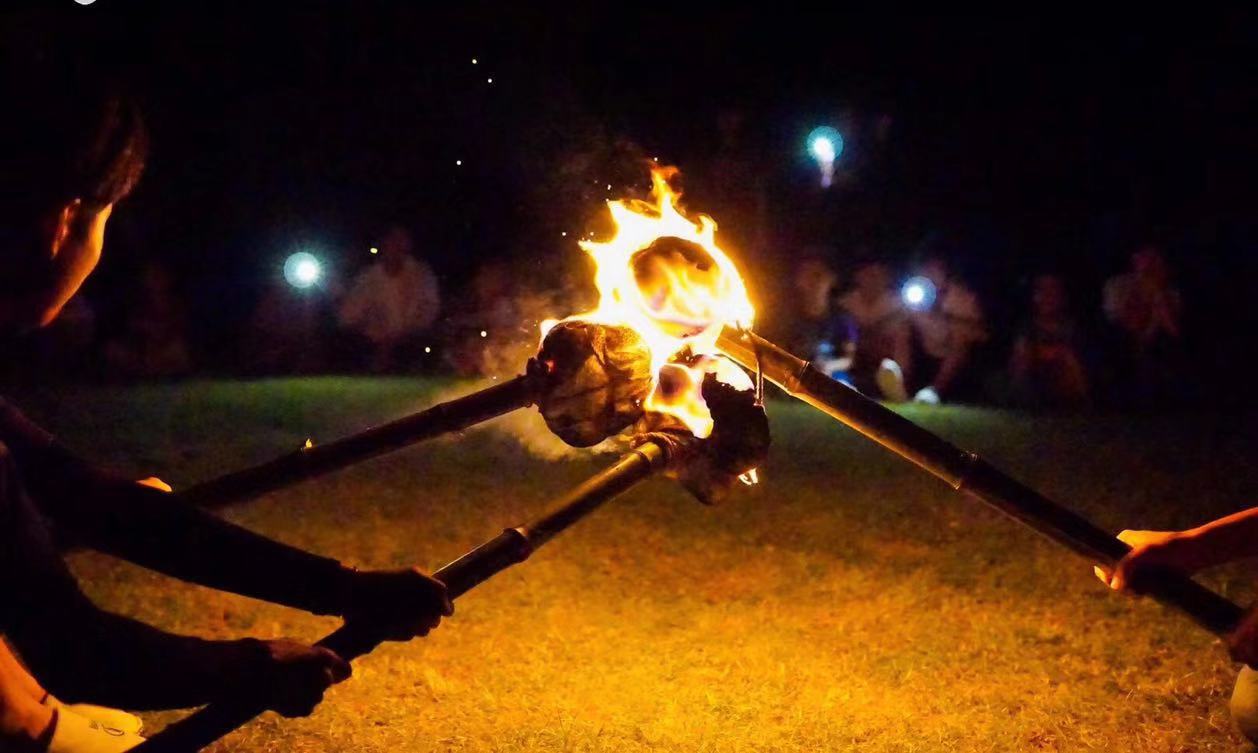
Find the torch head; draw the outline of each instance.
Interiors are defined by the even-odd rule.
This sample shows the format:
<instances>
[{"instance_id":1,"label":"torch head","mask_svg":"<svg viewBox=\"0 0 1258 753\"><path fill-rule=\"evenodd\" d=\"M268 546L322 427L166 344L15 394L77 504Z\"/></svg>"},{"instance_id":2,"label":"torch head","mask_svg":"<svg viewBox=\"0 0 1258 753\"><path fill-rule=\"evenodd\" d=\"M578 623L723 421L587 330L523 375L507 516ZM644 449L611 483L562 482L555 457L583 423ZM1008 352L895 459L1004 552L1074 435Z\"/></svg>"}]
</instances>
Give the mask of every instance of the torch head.
<instances>
[{"instance_id":1,"label":"torch head","mask_svg":"<svg viewBox=\"0 0 1258 753\"><path fill-rule=\"evenodd\" d=\"M671 461L669 473L701 502L710 505L719 503L743 482L744 476L764 463L770 443L770 430L766 413L753 390L737 389L710 373L705 376L702 386L702 395L713 417L713 430L706 438L697 439L677 419L666 414L646 413L635 427L635 434L654 438L669 446Z\"/></svg>"},{"instance_id":2,"label":"torch head","mask_svg":"<svg viewBox=\"0 0 1258 753\"><path fill-rule=\"evenodd\" d=\"M545 386L538 401L540 411L549 429L567 444L577 447L590 447L630 426L642 416L644 403L653 388L650 351L644 340L630 327L607 325L575 320L557 323L546 335L534 362L546 371Z\"/></svg>"}]
</instances>

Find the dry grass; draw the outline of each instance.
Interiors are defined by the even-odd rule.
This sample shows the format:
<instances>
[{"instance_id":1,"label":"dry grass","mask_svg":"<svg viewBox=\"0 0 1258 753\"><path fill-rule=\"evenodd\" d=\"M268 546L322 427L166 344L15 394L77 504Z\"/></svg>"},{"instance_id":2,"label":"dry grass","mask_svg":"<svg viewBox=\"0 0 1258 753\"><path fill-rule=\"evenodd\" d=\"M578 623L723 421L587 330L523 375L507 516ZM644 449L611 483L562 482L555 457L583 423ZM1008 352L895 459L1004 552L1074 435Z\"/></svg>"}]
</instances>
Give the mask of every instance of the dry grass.
<instances>
[{"instance_id":1,"label":"dry grass","mask_svg":"<svg viewBox=\"0 0 1258 753\"><path fill-rule=\"evenodd\" d=\"M357 663L355 678L334 690L313 718L296 722L268 716L222 744L222 751L830 751L1225 751L1239 747L1225 708L1233 670L1217 642L1160 608L1108 595L1084 563L951 492L800 405L771 404L776 444L761 487L722 509L702 508L664 481L649 482L517 568L463 598L457 615L427 640L387 647ZM278 537L361 565L441 564L506 525L521 521L606 460L541 461L492 431L417 448L236 509L230 517ZM914 411L912 416L1113 528L1182 525L1258 498L1252 431L1222 418L1037 418L969 408ZM214 383L107 393L87 390L50 400L33 396L36 411L80 447L98 436L95 454L140 473L159 472L178 484L273 454L306 438L330 437L422 405L433 385L413 382L327 379L248 384ZM317 637L334 624L253 601L188 587L94 554L73 560L91 593L113 608L176 629L204 634ZM1213 583L1248 599L1241 575L1223 573ZM154 728L173 716L151 715Z\"/></svg>"}]
</instances>

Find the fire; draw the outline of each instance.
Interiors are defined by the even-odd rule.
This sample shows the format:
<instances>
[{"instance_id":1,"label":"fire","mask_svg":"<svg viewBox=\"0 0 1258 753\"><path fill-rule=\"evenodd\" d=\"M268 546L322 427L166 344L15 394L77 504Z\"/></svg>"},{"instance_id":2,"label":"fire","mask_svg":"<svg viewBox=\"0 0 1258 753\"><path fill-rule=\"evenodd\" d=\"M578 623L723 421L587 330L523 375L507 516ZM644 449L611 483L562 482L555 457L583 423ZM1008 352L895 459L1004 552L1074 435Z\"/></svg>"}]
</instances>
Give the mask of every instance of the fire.
<instances>
[{"instance_id":1,"label":"fire","mask_svg":"<svg viewBox=\"0 0 1258 753\"><path fill-rule=\"evenodd\" d=\"M580 241L580 245L596 262L595 284L601 298L596 310L570 318L633 327L650 346L655 387L643 407L648 411L667 414L679 419L696 437L709 437L714 421L700 391L706 373L740 389L752 389L751 379L739 368L719 354L714 343L727 323L750 328L755 312L735 263L715 242L716 223L704 214L691 221L678 207L679 197L667 183L677 172L675 168L652 169L652 190L649 200L614 200L607 202L616 230L607 241Z\"/></svg>"}]
</instances>

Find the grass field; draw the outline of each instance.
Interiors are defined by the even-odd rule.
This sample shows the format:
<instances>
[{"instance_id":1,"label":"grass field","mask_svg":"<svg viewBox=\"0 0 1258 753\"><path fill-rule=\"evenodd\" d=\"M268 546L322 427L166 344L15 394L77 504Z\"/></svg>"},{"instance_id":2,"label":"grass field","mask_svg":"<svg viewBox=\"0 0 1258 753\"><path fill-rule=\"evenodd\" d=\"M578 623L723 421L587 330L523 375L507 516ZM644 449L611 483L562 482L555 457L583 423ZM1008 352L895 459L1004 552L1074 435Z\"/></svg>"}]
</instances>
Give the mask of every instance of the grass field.
<instances>
[{"instance_id":1,"label":"grass field","mask_svg":"<svg viewBox=\"0 0 1258 753\"><path fill-rule=\"evenodd\" d=\"M775 444L760 486L721 508L702 508L665 480L650 481L515 569L463 598L456 615L425 641L389 646L362 660L311 719L292 721L268 716L223 743L221 750L294 751L993 751L1226 751L1241 747L1225 711L1233 669L1219 643L1161 608L1106 593L1085 563L964 498L800 404L771 403ZM230 518L276 537L361 566L436 566L542 508L547 500L608 462L608 457L541 460L500 431L486 430L421 446L228 511ZM1255 431L1243 416L1044 417L952 407L906 410L907 414L1111 528L1182 526L1258 500ZM123 390L83 389L21 396L35 415L85 453L141 476L156 473L178 486L294 448L308 437L325 440L423 406L450 383L329 378L249 383L214 382ZM72 558L90 593L111 608L177 630L215 636L320 636L336 623L175 582L92 553ZM1240 600L1251 598L1244 571L1213 573L1209 582ZM174 715L147 715L154 730Z\"/></svg>"}]
</instances>

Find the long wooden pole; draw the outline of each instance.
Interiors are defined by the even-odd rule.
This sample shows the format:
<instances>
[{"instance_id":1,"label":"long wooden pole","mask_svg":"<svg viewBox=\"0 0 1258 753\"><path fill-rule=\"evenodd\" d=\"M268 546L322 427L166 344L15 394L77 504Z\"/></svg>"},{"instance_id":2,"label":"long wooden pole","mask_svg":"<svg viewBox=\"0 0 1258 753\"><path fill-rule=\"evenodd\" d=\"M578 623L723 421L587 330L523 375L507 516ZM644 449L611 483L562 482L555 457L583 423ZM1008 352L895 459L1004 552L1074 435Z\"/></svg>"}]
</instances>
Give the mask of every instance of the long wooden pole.
<instances>
[{"instance_id":1,"label":"long wooden pole","mask_svg":"<svg viewBox=\"0 0 1258 753\"><path fill-rule=\"evenodd\" d=\"M445 583L451 598L460 596L494 575L527 559L535 551L560 533L579 522L603 505L664 468L673 460L673 450L666 443L649 439L607 468L570 491L554 503L545 514L528 524L506 529L501 534L434 572L433 576ZM194 753L249 722L264 711L265 707L244 701L212 704L167 727L144 743L132 749L133 753ZM372 633L347 623L316 644L328 648L349 661L369 653L382 641Z\"/></svg>"},{"instance_id":2,"label":"long wooden pole","mask_svg":"<svg viewBox=\"0 0 1258 753\"><path fill-rule=\"evenodd\" d=\"M717 347L735 362L779 386L784 391L832 417L947 483L956 490L970 495L1093 562L1113 565L1131 550L1129 546L1072 511L1010 477L971 452L964 451L846 385L832 379L799 358L750 331L727 327L717 341ZM1153 598L1186 614L1201 626L1222 637L1234 630L1245 609L1182 574L1166 572L1144 587Z\"/></svg>"},{"instance_id":3,"label":"long wooden pole","mask_svg":"<svg viewBox=\"0 0 1258 753\"><path fill-rule=\"evenodd\" d=\"M255 466L227 474L191 487L178 493L180 498L190 503L206 507L219 507L238 502L317 477L436 436L461 430L531 404L539 397L546 375L533 369L527 374L393 421L329 443L310 445Z\"/></svg>"}]
</instances>

